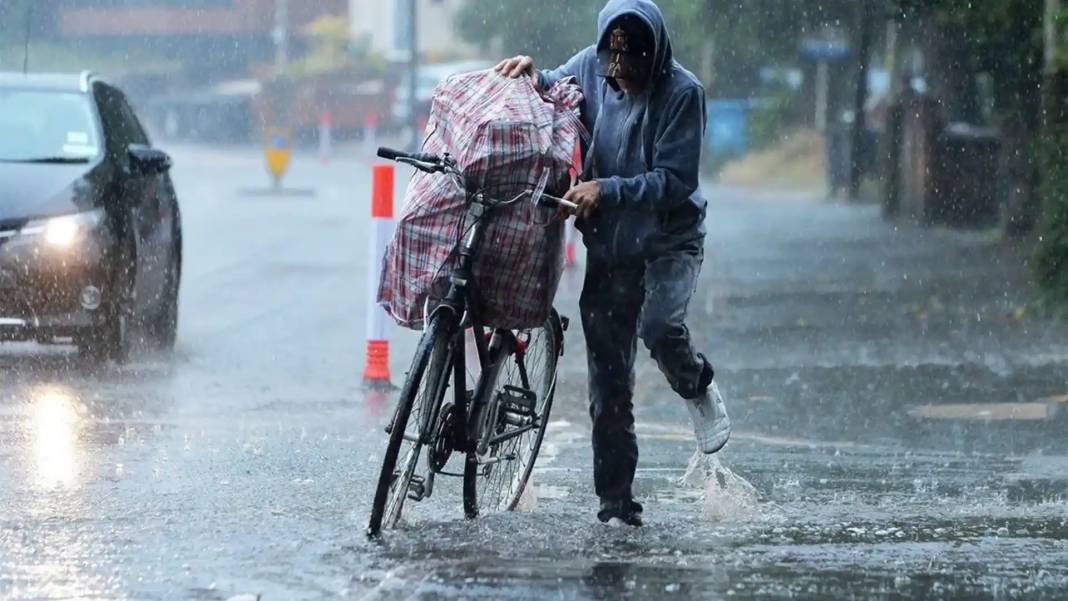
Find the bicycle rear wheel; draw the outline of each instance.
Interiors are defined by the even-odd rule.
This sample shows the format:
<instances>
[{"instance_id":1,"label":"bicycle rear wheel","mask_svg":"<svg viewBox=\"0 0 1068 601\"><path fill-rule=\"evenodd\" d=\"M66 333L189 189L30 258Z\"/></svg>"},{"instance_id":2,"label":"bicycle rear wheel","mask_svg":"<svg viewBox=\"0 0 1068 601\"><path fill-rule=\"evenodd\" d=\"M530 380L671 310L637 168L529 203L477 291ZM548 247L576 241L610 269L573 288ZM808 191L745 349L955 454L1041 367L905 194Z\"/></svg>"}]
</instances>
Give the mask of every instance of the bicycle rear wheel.
<instances>
[{"instance_id":1,"label":"bicycle rear wheel","mask_svg":"<svg viewBox=\"0 0 1068 601\"><path fill-rule=\"evenodd\" d=\"M452 334L447 320L435 315L423 334L400 393L374 498L367 532L370 537L378 536L383 528L394 528L399 521L405 501L409 498L421 498L430 477L419 478L414 475L424 442L434 442L427 439L432 427L432 421L440 407L451 373Z\"/></svg>"},{"instance_id":2,"label":"bicycle rear wheel","mask_svg":"<svg viewBox=\"0 0 1068 601\"><path fill-rule=\"evenodd\" d=\"M497 442L490 444L486 455L469 457L465 464L464 479L465 508L475 507L483 511L509 511L515 509L528 482L539 452L549 418L555 391L557 365L563 341L561 320L554 310L541 327L513 332L519 343L517 352L509 357L498 378L491 401L496 408L492 435Z\"/></svg>"}]
</instances>

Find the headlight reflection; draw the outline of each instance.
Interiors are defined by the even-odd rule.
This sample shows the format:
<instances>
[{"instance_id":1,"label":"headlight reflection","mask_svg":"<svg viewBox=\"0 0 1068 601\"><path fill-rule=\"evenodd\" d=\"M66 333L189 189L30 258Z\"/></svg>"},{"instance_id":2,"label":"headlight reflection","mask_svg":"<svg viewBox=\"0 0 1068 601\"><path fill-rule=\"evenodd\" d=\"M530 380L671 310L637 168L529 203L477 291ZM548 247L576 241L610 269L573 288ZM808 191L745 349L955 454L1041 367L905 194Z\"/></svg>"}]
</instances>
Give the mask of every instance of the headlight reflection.
<instances>
[{"instance_id":1,"label":"headlight reflection","mask_svg":"<svg viewBox=\"0 0 1068 601\"><path fill-rule=\"evenodd\" d=\"M31 412L32 436L38 486L49 489L74 487L78 483L81 460L80 434L84 424L77 400L69 390L61 387L49 386L37 388L33 392Z\"/></svg>"}]
</instances>

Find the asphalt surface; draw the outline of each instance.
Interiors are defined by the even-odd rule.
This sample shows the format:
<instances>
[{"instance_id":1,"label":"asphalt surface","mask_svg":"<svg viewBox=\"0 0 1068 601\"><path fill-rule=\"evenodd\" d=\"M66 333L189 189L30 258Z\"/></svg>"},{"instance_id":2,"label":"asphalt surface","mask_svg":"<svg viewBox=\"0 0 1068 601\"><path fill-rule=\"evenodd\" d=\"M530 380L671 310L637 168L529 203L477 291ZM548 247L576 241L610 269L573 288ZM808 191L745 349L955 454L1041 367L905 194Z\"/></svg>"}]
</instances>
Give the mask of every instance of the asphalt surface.
<instances>
[{"instance_id":1,"label":"asphalt surface","mask_svg":"<svg viewBox=\"0 0 1068 601\"><path fill-rule=\"evenodd\" d=\"M581 327L570 330L553 420L529 494L520 511L464 521L451 481L426 504L413 504L402 528L378 544L363 535L392 398L367 394L361 388L369 199L367 164L353 155L324 164L300 155L286 185L315 190L315 196L249 194L267 182L256 151L179 147L174 174L185 218L186 261L178 349L173 358L141 350L129 366L98 369L79 362L69 349L19 345L0 346L0 598L9 599L610 599L732 598L737 599L1063 599L1068 588L1068 444L1061 395L1068 393L1068 328L1026 314L1025 254L984 232L961 233L886 224L874 208L815 202L791 195L710 188L708 259L692 312L692 330L715 365L737 427L720 461L689 463L693 447L685 411L646 357L639 363L638 428L642 450L636 491L646 507L646 526L637 530L602 527L594 518ZM391 369L399 382L416 335L395 329ZM558 305L574 317L581 272L566 274Z\"/></svg>"}]
</instances>

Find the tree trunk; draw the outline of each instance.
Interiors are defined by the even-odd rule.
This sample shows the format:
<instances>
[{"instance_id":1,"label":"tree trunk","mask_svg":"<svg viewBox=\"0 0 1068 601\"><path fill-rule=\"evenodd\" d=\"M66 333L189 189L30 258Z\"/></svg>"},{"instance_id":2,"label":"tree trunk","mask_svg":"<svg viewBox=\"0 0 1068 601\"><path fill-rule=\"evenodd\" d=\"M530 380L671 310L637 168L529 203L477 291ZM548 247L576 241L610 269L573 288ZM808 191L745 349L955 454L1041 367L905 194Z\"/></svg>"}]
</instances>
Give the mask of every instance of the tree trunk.
<instances>
[{"instance_id":1,"label":"tree trunk","mask_svg":"<svg viewBox=\"0 0 1068 601\"><path fill-rule=\"evenodd\" d=\"M1063 215L1068 204L1068 189L1061 189L1057 182L1068 181L1068 176L1062 176L1061 171L1068 171L1068 150L1062 143L1068 134L1068 71L1059 63L1058 56L1064 49L1063 31L1057 20L1063 9L1062 0L1046 0L1044 48L1044 66L1042 104L1041 140L1042 154L1040 179L1042 179L1043 212L1048 218L1057 215L1059 210ZM1068 224L1060 225L1068 231ZM1064 252L1068 256L1068 247Z\"/></svg>"},{"instance_id":2,"label":"tree trunk","mask_svg":"<svg viewBox=\"0 0 1068 601\"><path fill-rule=\"evenodd\" d=\"M1004 219L1005 233L1011 236L1021 236L1033 230L1040 210L1035 182L1037 177L1035 161L1034 146L1037 136L1033 127L1018 120L1004 124L1002 130L1002 166L1004 177L1004 187L1003 194L1005 215Z\"/></svg>"},{"instance_id":3,"label":"tree trunk","mask_svg":"<svg viewBox=\"0 0 1068 601\"><path fill-rule=\"evenodd\" d=\"M1045 84L1043 88L1043 128L1047 130L1068 123L1068 111L1065 102L1068 98L1064 95L1063 78L1057 60L1058 53L1063 47L1062 31L1056 19L1062 10L1062 0L1046 0L1044 55L1044 62Z\"/></svg>"},{"instance_id":4,"label":"tree trunk","mask_svg":"<svg viewBox=\"0 0 1068 601\"><path fill-rule=\"evenodd\" d=\"M869 1L863 0L858 3L857 12L859 39L857 46L857 56L856 91L853 107L854 120L852 125L850 151L849 200L858 199L862 179L869 149L866 142L867 124L866 113L868 93L868 77L871 51L874 35L874 21L872 8Z\"/></svg>"},{"instance_id":5,"label":"tree trunk","mask_svg":"<svg viewBox=\"0 0 1068 601\"><path fill-rule=\"evenodd\" d=\"M976 70L973 58L975 53L969 41L968 33L962 26L953 24L938 24L928 17L921 27L920 41L926 65L926 80L930 94L939 104L947 122L959 121L971 124L978 123L980 115L976 82Z\"/></svg>"}]
</instances>

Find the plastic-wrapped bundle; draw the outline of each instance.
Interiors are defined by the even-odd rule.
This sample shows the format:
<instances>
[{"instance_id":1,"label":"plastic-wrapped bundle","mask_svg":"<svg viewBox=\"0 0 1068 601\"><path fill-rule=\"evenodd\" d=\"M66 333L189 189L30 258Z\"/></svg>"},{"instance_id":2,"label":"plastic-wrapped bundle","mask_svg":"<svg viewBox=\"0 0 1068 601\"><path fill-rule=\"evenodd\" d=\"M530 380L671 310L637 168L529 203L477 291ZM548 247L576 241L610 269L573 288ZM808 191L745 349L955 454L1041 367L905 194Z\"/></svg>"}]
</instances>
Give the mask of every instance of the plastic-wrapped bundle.
<instances>
[{"instance_id":1,"label":"plastic-wrapped bundle","mask_svg":"<svg viewBox=\"0 0 1068 601\"><path fill-rule=\"evenodd\" d=\"M397 322L406 327L421 328L426 305L448 293L450 275L458 263L458 245L464 232L468 193L481 192L493 199L508 200L526 191L560 194L567 188L574 149L584 134L579 114L582 93L573 80L563 80L540 94L530 78L508 79L489 70L452 76L436 88L422 152L452 155L464 177L466 192L449 176L417 172L410 183L394 236L386 252L378 298ZM538 206L529 199L493 209L474 263L474 274L478 295L472 309L482 323L491 327L518 329L539 326L550 312L563 267L563 223L552 209Z\"/></svg>"}]
</instances>

